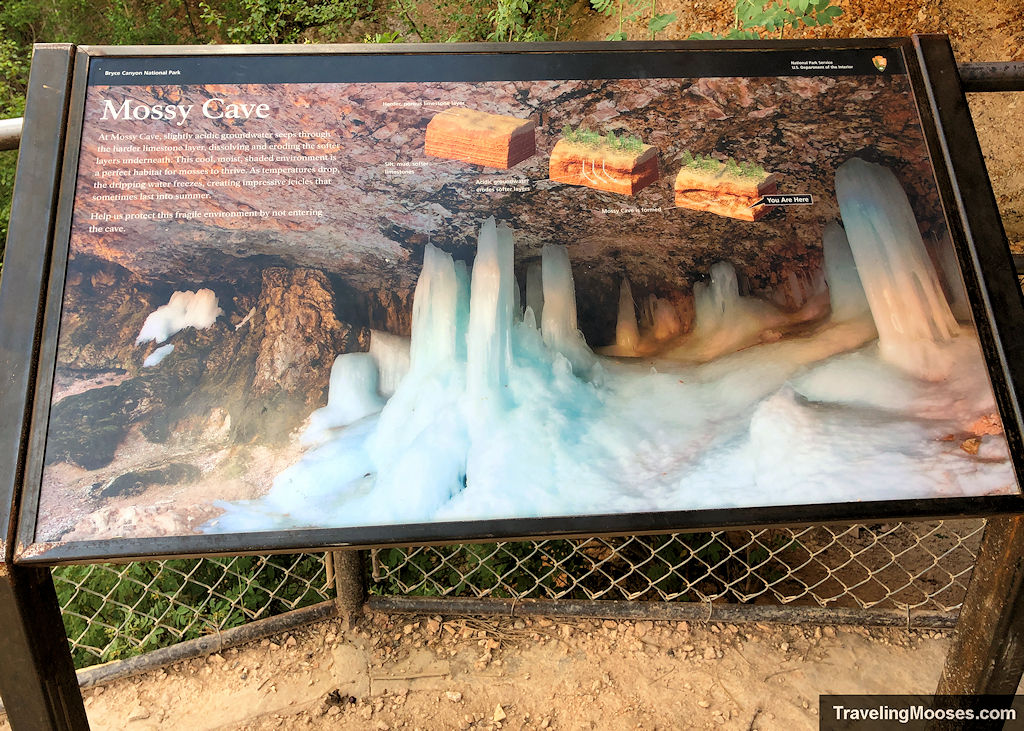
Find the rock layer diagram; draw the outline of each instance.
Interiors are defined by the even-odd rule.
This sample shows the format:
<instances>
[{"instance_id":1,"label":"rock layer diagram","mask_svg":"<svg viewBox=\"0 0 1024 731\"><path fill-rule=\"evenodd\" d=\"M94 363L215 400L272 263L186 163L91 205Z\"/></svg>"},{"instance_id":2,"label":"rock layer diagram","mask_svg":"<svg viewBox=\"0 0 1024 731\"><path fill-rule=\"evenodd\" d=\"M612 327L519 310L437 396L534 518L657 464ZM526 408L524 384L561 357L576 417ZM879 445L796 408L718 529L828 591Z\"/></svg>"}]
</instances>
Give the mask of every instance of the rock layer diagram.
<instances>
[{"instance_id":1,"label":"rock layer diagram","mask_svg":"<svg viewBox=\"0 0 1024 731\"><path fill-rule=\"evenodd\" d=\"M536 152L535 125L534 121L508 116L497 115L465 108L451 108L436 114L427 125L424 154L434 157L458 160L492 168L507 169L533 156Z\"/></svg>"},{"instance_id":2,"label":"rock layer diagram","mask_svg":"<svg viewBox=\"0 0 1024 731\"><path fill-rule=\"evenodd\" d=\"M683 165L676 177L674 188L674 198L676 206L693 210L706 211L722 216L747 221L761 220L773 206L763 205L751 208L763 195L777 193L778 175L764 173L754 176L731 172L725 163L717 163L712 168Z\"/></svg>"},{"instance_id":3,"label":"rock layer diagram","mask_svg":"<svg viewBox=\"0 0 1024 731\"><path fill-rule=\"evenodd\" d=\"M584 186L604 191L628 195L633 195L660 178L657 149L650 145L641 145L638 150L620 150L606 144L588 145L562 138L556 144L551 153L549 165L549 178L554 181Z\"/></svg>"}]
</instances>

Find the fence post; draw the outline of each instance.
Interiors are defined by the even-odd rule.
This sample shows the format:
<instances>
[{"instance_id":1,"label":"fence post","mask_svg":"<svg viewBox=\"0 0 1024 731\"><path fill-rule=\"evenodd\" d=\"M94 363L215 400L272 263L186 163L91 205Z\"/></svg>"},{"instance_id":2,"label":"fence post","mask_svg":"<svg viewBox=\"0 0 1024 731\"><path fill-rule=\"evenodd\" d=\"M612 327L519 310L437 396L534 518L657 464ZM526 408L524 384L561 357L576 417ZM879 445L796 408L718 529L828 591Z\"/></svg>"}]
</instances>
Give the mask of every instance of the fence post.
<instances>
[{"instance_id":1,"label":"fence post","mask_svg":"<svg viewBox=\"0 0 1024 731\"><path fill-rule=\"evenodd\" d=\"M365 582L364 560L365 552L358 550L344 550L332 552L337 609L344 622L349 624L362 613L366 595Z\"/></svg>"},{"instance_id":2,"label":"fence post","mask_svg":"<svg viewBox=\"0 0 1024 731\"><path fill-rule=\"evenodd\" d=\"M18 275L4 277L0 296L0 403L4 416L0 421L0 692L13 730L86 731L88 724L50 571L46 568L18 566L12 563L20 493L24 471L24 441L29 431L37 348L37 326L42 314L39 302L48 274L48 259L57 201L55 192L64 152L64 129L74 47L68 44L37 44L33 52L24 131L21 140L12 209L20 212L9 228L6 260L8 271ZM10 121L0 127L4 147L12 145L23 125Z\"/></svg>"},{"instance_id":3,"label":"fence post","mask_svg":"<svg viewBox=\"0 0 1024 731\"><path fill-rule=\"evenodd\" d=\"M1024 517L989 517L972 576L936 693L941 695L1014 694L1020 682L1024 668Z\"/></svg>"},{"instance_id":4,"label":"fence post","mask_svg":"<svg viewBox=\"0 0 1024 731\"><path fill-rule=\"evenodd\" d=\"M89 726L70 653L57 599L49 569L21 567L0 562L0 657L3 661L3 668L0 672L0 694L12 729L68 731L88 731Z\"/></svg>"}]
</instances>

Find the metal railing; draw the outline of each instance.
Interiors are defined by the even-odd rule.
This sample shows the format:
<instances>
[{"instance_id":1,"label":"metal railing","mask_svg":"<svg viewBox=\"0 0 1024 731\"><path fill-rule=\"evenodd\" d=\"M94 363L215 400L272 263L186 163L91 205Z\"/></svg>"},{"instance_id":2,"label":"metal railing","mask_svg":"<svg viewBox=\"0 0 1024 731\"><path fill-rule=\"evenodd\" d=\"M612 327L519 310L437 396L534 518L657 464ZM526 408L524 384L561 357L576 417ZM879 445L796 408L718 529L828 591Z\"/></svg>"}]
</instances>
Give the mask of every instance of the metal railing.
<instances>
[{"instance_id":1,"label":"metal railing","mask_svg":"<svg viewBox=\"0 0 1024 731\"><path fill-rule=\"evenodd\" d=\"M0 119L0 151L17 149L20 143L21 136L24 118L13 118L11 119Z\"/></svg>"}]
</instances>

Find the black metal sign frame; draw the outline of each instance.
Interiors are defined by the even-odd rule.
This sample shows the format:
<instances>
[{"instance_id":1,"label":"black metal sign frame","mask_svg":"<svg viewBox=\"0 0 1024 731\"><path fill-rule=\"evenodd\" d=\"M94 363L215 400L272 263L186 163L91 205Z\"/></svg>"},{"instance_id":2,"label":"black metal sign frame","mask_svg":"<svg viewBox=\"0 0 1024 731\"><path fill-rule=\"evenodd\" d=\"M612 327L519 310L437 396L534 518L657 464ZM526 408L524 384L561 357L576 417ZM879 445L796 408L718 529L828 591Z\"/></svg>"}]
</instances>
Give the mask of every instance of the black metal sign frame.
<instances>
[{"instance_id":1,"label":"black metal sign frame","mask_svg":"<svg viewBox=\"0 0 1024 731\"><path fill-rule=\"evenodd\" d=\"M453 51L453 46L251 47L78 47L70 73L55 66L39 84L70 89L67 125L53 116L41 117L30 95L24 144L50 144L66 135L62 167L49 173L20 168L0 308L8 377L0 396L7 418L0 433L1 509L5 510L7 552L17 563L47 565L105 560L279 552L301 549L442 543L504 539L640 534L824 522L881 521L1019 513L1024 507L1020 495L838 503L806 505L333 528L155 538L128 538L51 544L35 542L41 478L75 190L79 148L90 64L96 58L123 60L138 68L169 57L223 55L225 69L233 67L227 59L274 58L283 66L300 66L305 55L344 54L373 68L388 68L389 60L415 58L428 66L459 61L461 69L473 69L472 56L499 56L510 64L543 67L552 58L571 58L581 65L641 60L636 78L663 66L671 70L679 58L700 59L703 53L740 59L745 64L764 50L825 51L837 55L869 47L899 50L914 91L946 219L956 249L1019 485L1024 471L1021 400L1024 383L1024 337L1019 328L1024 309L1006 239L947 40L939 35L906 39L719 43L701 42L506 45L474 44ZM26 230L44 219L52 221L52 234L24 236Z\"/></svg>"}]
</instances>

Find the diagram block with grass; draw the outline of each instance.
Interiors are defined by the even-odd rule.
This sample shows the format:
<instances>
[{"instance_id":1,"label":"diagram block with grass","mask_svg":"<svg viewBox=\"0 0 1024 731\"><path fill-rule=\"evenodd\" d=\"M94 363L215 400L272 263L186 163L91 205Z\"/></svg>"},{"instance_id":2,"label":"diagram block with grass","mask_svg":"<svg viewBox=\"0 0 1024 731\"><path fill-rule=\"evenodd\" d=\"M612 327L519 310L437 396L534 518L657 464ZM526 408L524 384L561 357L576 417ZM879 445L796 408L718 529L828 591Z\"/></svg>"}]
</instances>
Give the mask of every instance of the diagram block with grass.
<instances>
[{"instance_id":1,"label":"diagram block with grass","mask_svg":"<svg viewBox=\"0 0 1024 731\"><path fill-rule=\"evenodd\" d=\"M428 124L426 132L425 154L434 157L458 160L492 168L507 169L533 156L536 152L535 125L534 121L499 115L463 108L451 108L436 114Z\"/></svg>"},{"instance_id":2,"label":"diagram block with grass","mask_svg":"<svg viewBox=\"0 0 1024 731\"><path fill-rule=\"evenodd\" d=\"M750 207L766 194L776 193L778 177L751 163L739 163L731 159L723 161L686 152L683 156L682 166L674 181L675 203L678 207L714 213L718 215L746 221L756 221L766 215L773 206L761 205L755 208Z\"/></svg>"},{"instance_id":3,"label":"diagram block with grass","mask_svg":"<svg viewBox=\"0 0 1024 731\"><path fill-rule=\"evenodd\" d=\"M551 153L549 165L549 176L552 180L631 196L660 178L657 149L632 136L617 136L613 133L604 135L584 129L576 130L566 127Z\"/></svg>"}]
</instances>

